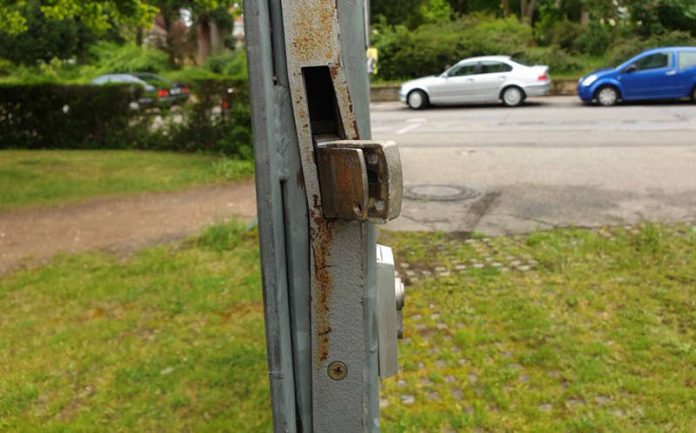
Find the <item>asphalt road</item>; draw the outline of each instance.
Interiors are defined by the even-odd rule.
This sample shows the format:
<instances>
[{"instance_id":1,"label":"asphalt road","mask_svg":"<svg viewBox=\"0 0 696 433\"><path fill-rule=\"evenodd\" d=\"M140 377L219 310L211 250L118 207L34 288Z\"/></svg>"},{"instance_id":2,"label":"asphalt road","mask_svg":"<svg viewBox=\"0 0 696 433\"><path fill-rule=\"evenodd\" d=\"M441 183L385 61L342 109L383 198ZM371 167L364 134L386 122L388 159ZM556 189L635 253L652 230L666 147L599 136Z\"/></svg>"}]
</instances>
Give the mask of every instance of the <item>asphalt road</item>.
<instances>
[{"instance_id":1,"label":"asphalt road","mask_svg":"<svg viewBox=\"0 0 696 433\"><path fill-rule=\"evenodd\" d=\"M376 103L372 105L373 138L395 140L400 146L404 172L405 199L401 218L389 224L391 230L413 230L477 231L492 234L506 234L569 225L594 227L603 225L632 224L644 221L696 221L696 104L674 103L627 105L609 108L584 106L573 97L551 97L531 100L525 107L470 106L413 111L398 103Z\"/></svg>"}]
</instances>

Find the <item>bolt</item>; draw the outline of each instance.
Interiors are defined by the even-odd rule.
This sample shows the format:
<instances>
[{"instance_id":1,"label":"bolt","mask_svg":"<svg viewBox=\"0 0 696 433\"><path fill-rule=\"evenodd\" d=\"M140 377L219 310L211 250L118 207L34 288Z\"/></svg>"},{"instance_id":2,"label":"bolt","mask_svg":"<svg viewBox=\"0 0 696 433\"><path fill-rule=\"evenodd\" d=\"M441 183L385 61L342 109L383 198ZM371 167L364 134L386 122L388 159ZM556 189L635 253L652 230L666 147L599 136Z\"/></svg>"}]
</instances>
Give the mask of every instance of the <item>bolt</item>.
<instances>
[{"instance_id":1,"label":"bolt","mask_svg":"<svg viewBox=\"0 0 696 433\"><path fill-rule=\"evenodd\" d=\"M378 164L379 160L379 156L375 153L372 153L367 156L368 164L372 166L374 166Z\"/></svg>"},{"instance_id":2,"label":"bolt","mask_svg":"<svg viewBox=\"0 0 696 433\"><path fill-rule=\"evenodd\" d=\"M348 369L345 363L338 361L334 361L329 364L328 369L328 374L330 378L336 381L342 380L346 377L348 373Z\"/></svg>"}]
</instances>

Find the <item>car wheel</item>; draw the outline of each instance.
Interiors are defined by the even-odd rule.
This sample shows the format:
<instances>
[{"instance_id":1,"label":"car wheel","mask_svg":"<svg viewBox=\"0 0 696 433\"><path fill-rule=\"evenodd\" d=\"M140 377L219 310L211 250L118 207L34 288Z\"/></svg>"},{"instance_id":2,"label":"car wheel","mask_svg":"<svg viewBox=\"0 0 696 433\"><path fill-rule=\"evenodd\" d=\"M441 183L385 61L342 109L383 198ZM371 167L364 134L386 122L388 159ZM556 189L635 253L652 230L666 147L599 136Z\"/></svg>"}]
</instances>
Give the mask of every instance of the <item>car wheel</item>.
<instances>
[{"instance_id":1,"label":"car wheel","mask_svg":"<svg viewBox=\"0 0 696 433\"><path fill-rule=\"evenodd\" d=\"M502 94L502 98L503 102L506 106L511 107L519 106L524 101L525 97L523 90L516 86L512 86L505 89Z\"/></svg>"},{"instance_id":2,"label":"car wheel","mask_svg":"<svg viewBox=\"0 0 696 433\"><path fill-rule=\"evenodd\" d=\"M606 107L616 105L619 99L619 93L614 87L606 86L601 88L597 91L596 98L599 104Z\"/></svg>"},{"instance_id":3,"label":"car wheel","mask_svg":"<svg viewBox=\"0 0 696 433\"><path fill-rule=\"evenodd\" d=\"M407 102L409 107L415 110L419 110L425 108L428 104L428 100L427 96L424 91L418 90L414 90L409 93L407 98Z\"/></svg>"}]
</instances>

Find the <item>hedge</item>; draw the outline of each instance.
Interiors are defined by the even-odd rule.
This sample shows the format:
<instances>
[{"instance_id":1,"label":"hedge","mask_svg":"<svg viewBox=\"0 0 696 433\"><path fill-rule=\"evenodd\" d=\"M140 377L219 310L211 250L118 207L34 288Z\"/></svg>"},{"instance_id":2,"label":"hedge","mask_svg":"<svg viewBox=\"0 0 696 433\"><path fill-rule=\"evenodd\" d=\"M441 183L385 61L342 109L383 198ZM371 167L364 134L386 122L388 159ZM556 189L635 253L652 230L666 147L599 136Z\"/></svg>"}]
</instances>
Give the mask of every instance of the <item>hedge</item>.
<instances>
[{"instance_id":1,"label":"hedge","mask_svg":"<svg viewBox=\"0 0 696 433\"><path fill-rule=\"evenodd\" d=\"M372 36L372 43L379 51L379 62L378 77L385 80L395 80L418 77L442 73L447 66L452 66L462 59L473 56L499 54L513 54L525 50L533 38L532 29L528 26L520 23L513 17L505 19L495 19L486 15L470 15L451 22L423 25L414 30L409 30L402 26L391 27L385 26L376 29Z\"/></svg>"},{"instance_id":2,"label":"hedge","mask_svg":"<svg viewBox=\"0 0 696 433\"><path fill-rule=\"evenodd\" d=\"M201 80L190 83L192 95L189 101L176 109L132 109L132 102L137 99L139 89L127 86L102 86L45 84L0 86L0 148L53 149L109 149L122 148L181 151L201 151L221 153L237 157L251 158L251 134L247 87L245 82L222 80Z\"/></svg>"}]
</instances>

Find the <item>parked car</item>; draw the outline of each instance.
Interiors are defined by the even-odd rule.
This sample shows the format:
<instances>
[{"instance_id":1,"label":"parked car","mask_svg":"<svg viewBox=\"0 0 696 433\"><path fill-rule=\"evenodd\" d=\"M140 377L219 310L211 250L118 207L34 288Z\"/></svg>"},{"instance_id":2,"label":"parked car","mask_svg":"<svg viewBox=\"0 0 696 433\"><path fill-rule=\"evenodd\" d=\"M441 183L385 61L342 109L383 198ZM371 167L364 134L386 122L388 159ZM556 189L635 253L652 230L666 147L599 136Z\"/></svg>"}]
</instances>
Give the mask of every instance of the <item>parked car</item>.
<instances>
[{"instance_id":1,"label":"parked car","mask_svg":"<svg viewBox=\"0 0 696 433\"><path fill-rule=\"evenodd\" d=\"M665 47L648 50L634 57L615 68L599 70L591 73L581 78L577 86L578 95L584 102L595 102L603 106L612 106L621 101L667 100L689 98L696 103L696 47Z\"/></svg>"},{"instance_id":2,"label":"parked car","mask_svg":"<svg viewBox=\"0 0 696 433\"><path fill-rule=\"evenodd\" d=\"M110 74L102 75L92 80L92 84L99 85L114 84L119 83L126 84L130 84L142 87L144 91L138 98L137 103L141 106L147 106L170 107L184 103L189 97L189 90L186 86L179 83L174 83L155 74L138 72L136 73L130 73Z\"/></svg>"},{"instance_id":3,"label":"parked car","mask_svg":"<svg viewBox=\"0 0 696 433\"><path fill-rule=\"evenodd\" d=\"M440 75L422 78L406 82L400 87L400 99L413 109L421 109L431 105L443 105L492 102L502 101L507 106L520 106L528 96L541 96L549 93L551 83L548 66L530 66L508 56L487 56L466 59L461 61Z\"/></svg>"}]
</instances>

